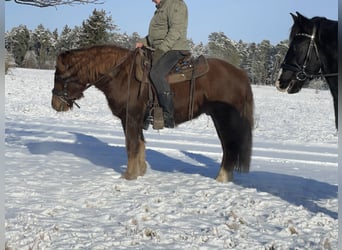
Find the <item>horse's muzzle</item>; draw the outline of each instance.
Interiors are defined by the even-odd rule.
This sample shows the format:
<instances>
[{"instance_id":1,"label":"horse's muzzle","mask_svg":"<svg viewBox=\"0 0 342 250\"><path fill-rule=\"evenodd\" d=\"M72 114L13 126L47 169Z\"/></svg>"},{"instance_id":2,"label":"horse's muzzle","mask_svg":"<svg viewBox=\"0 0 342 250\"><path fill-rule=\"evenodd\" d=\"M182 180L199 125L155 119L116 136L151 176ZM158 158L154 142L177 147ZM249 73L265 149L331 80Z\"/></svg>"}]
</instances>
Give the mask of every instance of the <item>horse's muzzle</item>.
<instances>
[{"instance_id":1,"label":"horse's muzzle","mask_svg":"<svg viewBox=\"0 0 342 250\"><path fill-rule=\"evenodd\" d=\"M53 109L57 111L58 112L65 112L71 109L72 107L72 102L69 102L61 97L56 95L52 95L51 105Z\"/></svg>"},{"instance_id":2,"label":"horse's muzzle","mask_svg":"<svg viewBox=\"0 0 342 250\"><path fill-rule=\"evenodd\" d=\"M278 91L282 92L286 92L288 88L287 87L285 88L280 87L280 83L278 79L275 83L275 85Z\"/></svg>"},{"instance_id":3,"label":"horse's muzzle","mask_svg":"<svg viewBox=\"0 0 342 250\"><path fill-rule=\"evenodd\" d=\"M278 91L282 92L286 92L288 88L288 86L284 87L282 85L280 81L280 78L282 74L282 69L280 69L278 74L277 81L276 79L275 85Z\"/></svg>"}]
</instances>

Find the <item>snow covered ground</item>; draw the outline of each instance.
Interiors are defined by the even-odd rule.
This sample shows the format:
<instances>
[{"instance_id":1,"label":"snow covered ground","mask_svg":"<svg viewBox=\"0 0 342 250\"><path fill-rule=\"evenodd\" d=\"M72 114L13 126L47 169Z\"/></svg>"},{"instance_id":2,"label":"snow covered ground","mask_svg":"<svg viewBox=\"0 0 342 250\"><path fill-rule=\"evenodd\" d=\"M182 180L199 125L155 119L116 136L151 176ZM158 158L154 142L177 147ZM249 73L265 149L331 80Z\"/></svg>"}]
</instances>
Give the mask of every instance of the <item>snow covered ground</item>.
<instances>
[{"instance_id":1,"label":"snow covered ground","mask_svg":"<svg viewBox=\"0 0 342 250\"><path fill-rule=\"evenodd\" d=\"M337 135L334 125L332 99L329 92L306 89L295 95L280 93L273 87L254 87L256 127L254 131L254 142L251 172L247 174L236 174L234 182L224 184L214 181L221 158L221 149L211 119L204 115L173 130L167 129L156 131L151 129L146 132L148 170L145 176L133 181L127 181L120 178L126 166L124 138L119 120L113 117L101 92L92 87L86 91L85 96L78 104L82 107L66 113L56 113L50 105L54 71L23 69L12 69L5 77L5 164L5 224L7 249L337 249L338 234L337 165Z\"/></svg>"}]
</instances>

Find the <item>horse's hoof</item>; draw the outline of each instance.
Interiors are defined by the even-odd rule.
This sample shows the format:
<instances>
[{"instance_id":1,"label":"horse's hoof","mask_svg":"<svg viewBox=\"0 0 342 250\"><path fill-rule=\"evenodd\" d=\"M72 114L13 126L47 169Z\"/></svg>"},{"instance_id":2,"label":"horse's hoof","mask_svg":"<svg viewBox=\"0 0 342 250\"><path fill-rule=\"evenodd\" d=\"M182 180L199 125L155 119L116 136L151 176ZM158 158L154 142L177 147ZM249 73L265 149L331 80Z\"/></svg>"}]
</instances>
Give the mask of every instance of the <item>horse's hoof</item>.
<instances>
[{"instance_id":1,"label":"horse's hoof","mask_svg":"<svg viewBox=\"0 0 342 250\"><path fill-rule=\"evenodd\" d=\"M135 180L139 177L137 175L131 174L126 172L120 177L125 179L128 180Z\"/></svg>"},{"instance_id":2,"label":"horse's hoof","mask_svg":"<svg viewBox=\"0 0 342 250\"><path fill-rule=\"evenodd\" d=\"M222 173L220 170L220 172L216 178L216 181L224 183L233 181L233 173Z\"/></svg>"}]
</instances>

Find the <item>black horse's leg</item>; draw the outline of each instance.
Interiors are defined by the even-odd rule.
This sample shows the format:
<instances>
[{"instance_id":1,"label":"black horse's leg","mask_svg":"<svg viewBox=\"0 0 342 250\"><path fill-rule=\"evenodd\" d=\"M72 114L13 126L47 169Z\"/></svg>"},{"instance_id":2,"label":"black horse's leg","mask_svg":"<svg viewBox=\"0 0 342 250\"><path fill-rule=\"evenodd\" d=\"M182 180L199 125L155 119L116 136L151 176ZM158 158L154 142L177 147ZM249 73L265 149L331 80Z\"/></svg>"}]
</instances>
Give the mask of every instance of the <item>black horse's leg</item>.
<instances>
[{"instance_id":1,"label":"black horse's leg","mask_svg":"<svg viewBox=\"0 0 342 250\"><path fill-rule=\"evenodd\" d=\"M335 119L335 124L337 131L338 129L338 98L334 98L333 103L334 101L334 105Z\"/></svg>"},{"instance_id":2,"label":"black horse's leg","mask_svg":"<svg viewBox=\"0 0 342 250\"><path fill-rule=\"evenodd\" d=\"M130 180L137 179L138 176L143 176L146 172L145 149L145 143L142 131L142 122L138 121L131 116L126 120L122 121L123 126L125 134L127 155L128 159L127 168L126 172L123 174L123 178Z\"/></svg>"},{"instance_id":3,"label":"black horse's leg","mask_svg":"<svg viewBox=\"0 0 342 250\"><path fill-rule=\"evenodd\" d=\"M330 78L332 79L327 78L327 82L329 86L331 94L332 94L333 100L334 109L335 119L335 124L337 130L338 128L338 81L336 77L336 79Z\"/></svg>"}]
</instances>

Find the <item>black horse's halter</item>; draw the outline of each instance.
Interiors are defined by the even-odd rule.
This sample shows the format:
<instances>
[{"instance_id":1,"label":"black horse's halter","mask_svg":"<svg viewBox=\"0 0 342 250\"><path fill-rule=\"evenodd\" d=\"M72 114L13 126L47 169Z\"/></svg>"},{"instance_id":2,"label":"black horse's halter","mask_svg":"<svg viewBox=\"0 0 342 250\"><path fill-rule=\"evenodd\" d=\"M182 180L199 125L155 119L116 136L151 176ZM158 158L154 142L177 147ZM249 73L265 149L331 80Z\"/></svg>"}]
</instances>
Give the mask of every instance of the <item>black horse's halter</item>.
<instances>
[{"instance_id":1,"label":"black horse's halter","mask_svg":"<svg viewBox=\"0 0 342 250\"><path fill-rule=\"evenodd\" d=\"M302 82L307 80L308 79L312 79L319 76L330 77L339 75L337 73L325 74L322 73L321 64L321 62L317 46L315 41L316 27L317 26L314 26L312 35L311 35L304 33L299 33L294 36L300 36L308 38L310 38L310 41L308 49L302 67L297 64L290 64L286 63L286 56L284 61L281 66L284 70L287 70L292 71L296 73L296 78L297 80ZM313 74L309 74L306 70L306 66L307 68L308 61L312 53L313 50L318 59L320 66L320 68L319 73Z\"/></svg>"}]
</instances>

